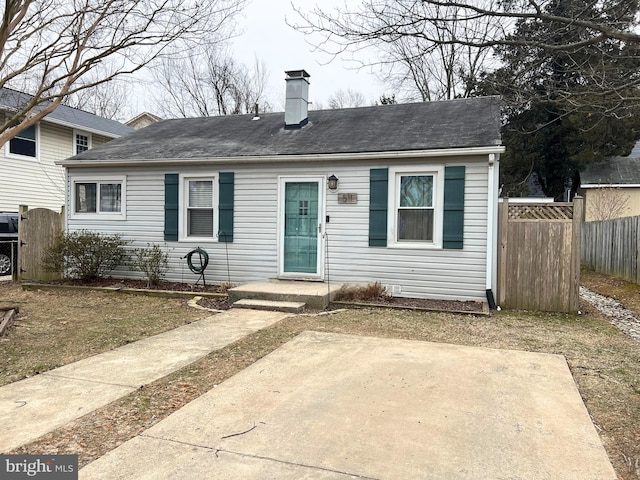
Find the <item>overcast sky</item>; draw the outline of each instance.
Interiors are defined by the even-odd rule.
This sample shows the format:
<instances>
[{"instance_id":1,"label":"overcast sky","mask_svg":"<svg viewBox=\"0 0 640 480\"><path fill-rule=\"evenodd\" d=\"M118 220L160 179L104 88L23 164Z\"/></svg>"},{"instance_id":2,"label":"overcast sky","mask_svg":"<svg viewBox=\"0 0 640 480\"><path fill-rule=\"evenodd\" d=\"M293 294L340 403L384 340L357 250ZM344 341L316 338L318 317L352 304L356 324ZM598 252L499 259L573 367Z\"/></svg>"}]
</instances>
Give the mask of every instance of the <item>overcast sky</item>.
<instances>
[{"instance_id":1,"label":"overcast sky","mask_svg":"<svg viewBox=\"0 0 640 480\"><path fill-rule=\"evenodd\" d=\"M274 111L284 110L285 70L305 69L310 75L310 101L327 108L329 96L337 90L350 88L363 94L367 100L367 105L376 102L384 92L383 86L367 68L355 70L355 65L339 58L335 59L329 63L330 57L320 52L313 52L313 47L305 41L305 35L289 27L285 20L295 23L299 18L291 6L291 0L252 0L244 11L243 17L238 19L239 30L245 32L233 40L232 50L240 61L248 66L253 65L255 58L265 62L268 70ZM322 0L321 5L324 10L336 5L352 4L357 7L359 0ZM293 0L294 5L301 5L305 9L311 9L315 2L311 0Z\"/></svg>"},{"instance_id":2,"label":"overcast sky","mask_svg":"<svg viewBox=\"0 0 640 480\"><path fill-rule=\"evenodd\" d=\"M310 74L310 82L309 99L312 103L310 109L328 108L328 98L339 89L345 90L350 89L363 94L366 100L366 105L371 105L378 101L382 94L391 94L371 71L369 67L358 68L347 56L333 59L325 53L314 50L313 46L307 42L308 37L287 25L286 20L293 23L301 19L293 9L291 3L310 9L315 5L315 0L251 0L242 13L236 18L238 35L230 40L229 48L236 60L252 69L256 59L265 63L268 74L269 87L267 95L273 111L284 111L285 95L285 71L304 69ZM125 116L127 120L144 111L155 113L154 101L148 90L149 86L144 80L130 87L135 92L128 103L129 114ZM345 4L356 7L361 0L322 0L322 8L326 9ZM148 82L153 81L150 76Z\"/></svg>"}]
</instances>

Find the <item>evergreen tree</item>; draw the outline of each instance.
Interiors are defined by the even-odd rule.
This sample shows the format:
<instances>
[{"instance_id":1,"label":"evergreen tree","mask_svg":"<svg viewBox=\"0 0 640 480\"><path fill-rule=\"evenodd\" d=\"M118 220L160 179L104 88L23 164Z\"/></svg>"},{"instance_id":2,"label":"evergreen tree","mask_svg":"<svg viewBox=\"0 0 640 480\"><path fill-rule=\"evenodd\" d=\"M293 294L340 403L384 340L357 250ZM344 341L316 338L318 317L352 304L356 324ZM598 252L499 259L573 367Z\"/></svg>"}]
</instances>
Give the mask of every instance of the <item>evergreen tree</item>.
<instances>
[{"instance_id":1,"label":"evergreen tree","mask_svg":"<svg viewBox=\"0 0 640 480\"><path fill-rule=\"evenodd\" d=\"M498 47L497 53L503 63L503 67L485 76L478 84L477 92L484 94L490 93L502 95L506 105L503 138L507 151L502 159L502 171L503 195L527 194L531 176L535 176L545 195L561 199L582 165L588 162L612 155L627 154L640 135L640 118L637 107L625 100L638 97L637 83L640 77L640 55L637 45L628 45L618 40L607 39L593 43L598 33L576 24L568 25L550 20L533 19L519 22L511 36L515 41L519 38L536 39L545 44L558 45L558 51L522 45ZM553 16L608 20L607 5L583 0L555 0L547 6L547 13ZM629 28L632 24L639 5L633 1L627 3L628 10L625 17ZM614 78L617 84L630 86L611 91L602 87L610 83ZM616 28L620 28L620 12L616 12Z\"/></svg>"}]
</instances>

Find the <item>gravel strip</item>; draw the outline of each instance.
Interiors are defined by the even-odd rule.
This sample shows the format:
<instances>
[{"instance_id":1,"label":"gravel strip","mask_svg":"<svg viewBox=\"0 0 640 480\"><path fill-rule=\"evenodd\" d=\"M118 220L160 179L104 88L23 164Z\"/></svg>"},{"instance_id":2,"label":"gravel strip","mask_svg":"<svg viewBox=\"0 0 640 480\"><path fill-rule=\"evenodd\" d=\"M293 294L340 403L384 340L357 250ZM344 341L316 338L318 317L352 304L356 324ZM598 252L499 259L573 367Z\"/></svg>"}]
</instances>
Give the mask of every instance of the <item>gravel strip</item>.
<instances>
[{"instance_id":1,"label":"gravel strip","mask_svg":"<svg viewBox=\"0 0 640 480\"><path fill-rule=\"evenodd\" d=\"M621 303L614 299L593 292L580 285L580 297L591 304L605 315L611 323L636 340L640 341L640 317L635 313L625 308Z\"/></svg>"}]
</instances>

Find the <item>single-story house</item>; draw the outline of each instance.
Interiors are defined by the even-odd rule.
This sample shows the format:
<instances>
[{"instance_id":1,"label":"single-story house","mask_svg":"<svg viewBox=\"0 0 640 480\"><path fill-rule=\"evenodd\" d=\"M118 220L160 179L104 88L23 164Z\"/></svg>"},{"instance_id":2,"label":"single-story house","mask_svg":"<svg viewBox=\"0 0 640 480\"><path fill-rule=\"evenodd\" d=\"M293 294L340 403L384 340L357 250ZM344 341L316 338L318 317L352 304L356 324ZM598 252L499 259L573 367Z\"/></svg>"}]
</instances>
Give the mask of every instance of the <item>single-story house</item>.
<instances>
[{"instance_id":1,"label":"single-story house","mask_svg":"<svg viewBox=\"0 0 640 480\"><path fill-rule=\"evenodd\" d=\"M589 164L580 171L580 187L578 191L585 199L585 221L594 221L640 215L640 141L628 156L607 157L601 162Z\"/></svg>"},{"instance_id":2,"label":"single-story house","mask_svg":"<svg viewBox=\"0 0 640 480\"><path fill-rule=\"evenodd\" d=\"M121 235L139 248L151 243L163 245L171 257L167 280L194 282L197 277L186 268L184 256L197 246L206 250L211 258L206 274L206 283L238 283L279 279L357 283L381 282L396 296L484 301L496 283L496 252L499 155L503 152L500 134L500 99L494 97L330 110L308 111L309 74L303 70L287 72L285 113L165 120L59 163L66 168L67 190L66 228L70 231L83 229ZM134 272L121 271L118 275L136 276Z\"/></svg>"}]
</instances>

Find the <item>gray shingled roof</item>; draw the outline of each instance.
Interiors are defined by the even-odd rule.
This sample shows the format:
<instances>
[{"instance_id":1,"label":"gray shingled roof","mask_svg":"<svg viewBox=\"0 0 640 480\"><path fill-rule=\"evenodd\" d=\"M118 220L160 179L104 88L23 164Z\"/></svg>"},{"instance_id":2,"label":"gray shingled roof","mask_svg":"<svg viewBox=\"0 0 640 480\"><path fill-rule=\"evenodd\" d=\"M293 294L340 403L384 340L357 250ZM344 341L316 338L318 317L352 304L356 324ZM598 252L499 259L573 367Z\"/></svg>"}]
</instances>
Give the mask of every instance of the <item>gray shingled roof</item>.
<instances>
[{"instance_id":1,"label":"gray shingled roof","mask_svg":"<svg viewBox=\"0 0 640 480\"><path fill-rule=\"evenodd\" d=\"M54 123L64 124L81 129L87 130L93 133L99 133L113 138L123 136L135 130L119 122L98 116L94 114L64 105L60 105L51 113L44 118ZM25 93L6 88L0 88L0 109L14 109L28 102L31 96Z\"/></svg>"},{"instance_id":2,"label":"gray shingled roof","mask_svg":"<svg viewBox=\"0 0 640 480\"><path fill-rule=\"evenodd\" d=\"M400 151L497 146L501 145L500 128L500 97L486 97L436 102L388 105L358 108L310 111L308 124L299 130L284 130L284 113L262 113L259 120L252 120L252 115L240 115L200 118L165 120L147 127L71 158L72 162L110 160L142 161L146 160L220 158L291 155Z\"/></svg>"},{"instance_id":3,"label":"gray shingled roof","mask_svg":"<svg viewBox=\"0 0 640 480\"><path fill-rule=\"evenodd\" d=\"M605 161L587 165L580 173L581 185L610 185L640 184L640 157L636 156L629 156L627 157L610 157Z\"/></svg>"}]
</instances>

